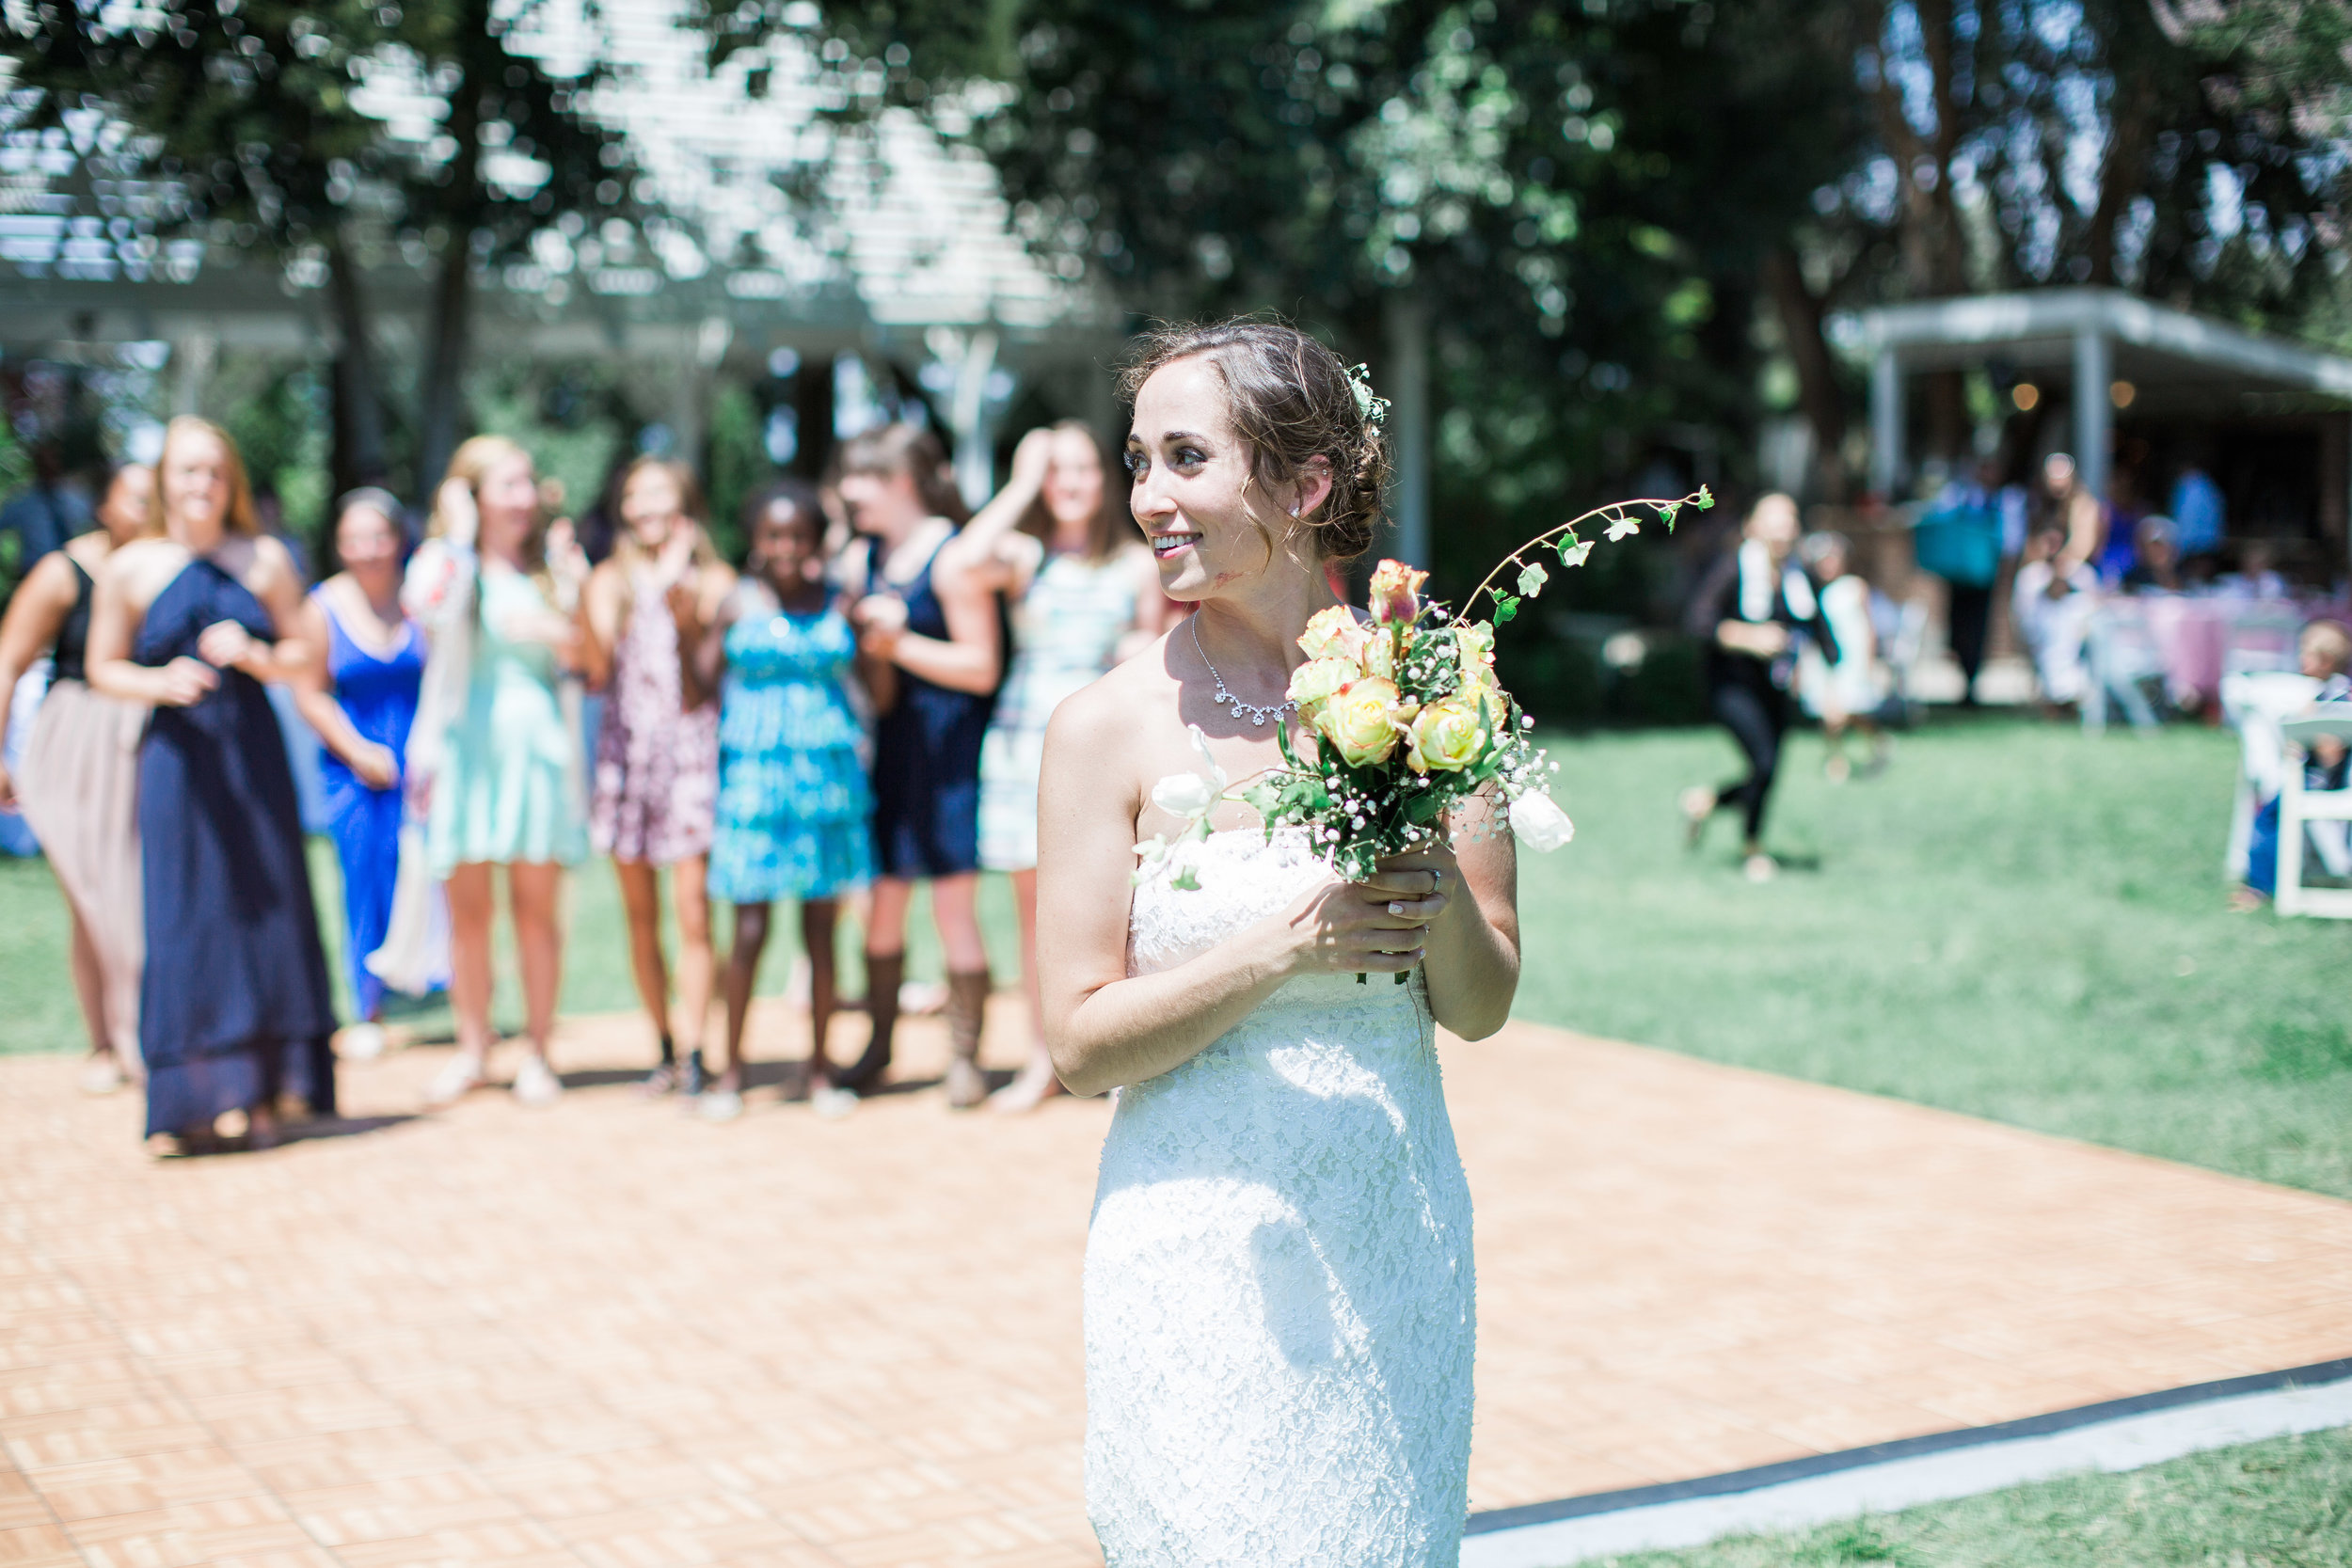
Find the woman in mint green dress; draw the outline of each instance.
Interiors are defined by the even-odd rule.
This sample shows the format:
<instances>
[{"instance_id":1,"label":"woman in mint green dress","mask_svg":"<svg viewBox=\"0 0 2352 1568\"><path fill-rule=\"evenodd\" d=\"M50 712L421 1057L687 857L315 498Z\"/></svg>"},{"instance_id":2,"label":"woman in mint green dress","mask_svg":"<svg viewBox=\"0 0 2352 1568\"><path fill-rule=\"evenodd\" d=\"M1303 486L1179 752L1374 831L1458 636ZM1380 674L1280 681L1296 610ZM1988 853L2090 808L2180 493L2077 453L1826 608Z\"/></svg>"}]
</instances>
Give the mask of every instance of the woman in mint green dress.
<instances>
[{"instance_id":1,"label":"woman in mint green dress","mask_svg":"<svg viewBox=\"0 0 2352 1568\"><path fill-rule=\"evenodd\" d=\"M716 1091L702 1096L697 1107L706 1119L727 1120L740 1113L745 1023L775 899L800 900L803 941L812 967L808 1094L820 1114L836 1115L855 1104L853 1093L835 1086L824 1043L835 999L834 934L837 897L872 880L871 793L860 754L863 730L846 691L857 657L857 635L822 580L823 519L815 494L806 485L787 481L755 498L745 511L752 544L748 571L707 628L693 628L700 685L721 688L717 816L708 879L709 896L735 904L735 935L726 975L727 1062Z\"/></svg>"},{"instance_id":2,"label":"woman in mint green dress","mask_svg":"<svg viewBox=\"0 0 2352 1568\"><path fill-rule=\"evenodd\" d=\"M587 855L580 745L563 679L584 657L576 607L586 566L566 528L548 528L530 455L509 440L483 436L459 446L437 499L432 538L412 565L407 594L413 611L432 628L441 682L428 673L427 711L413 729L410 771L425 800L425 843L433 873L444 882L450 914L453 1006L460 1053L427 1090L432 1104L450 1105L485 1082L491 1032L493 867L505 867L526 1009L526 1056L512 1085L518 1101L532 1107L552 1104L563 1092L547 1057L563 963L559 905L563 870ZM463 687L450 677L454 658L466 661Z\"/></svg>"}]
</instances>

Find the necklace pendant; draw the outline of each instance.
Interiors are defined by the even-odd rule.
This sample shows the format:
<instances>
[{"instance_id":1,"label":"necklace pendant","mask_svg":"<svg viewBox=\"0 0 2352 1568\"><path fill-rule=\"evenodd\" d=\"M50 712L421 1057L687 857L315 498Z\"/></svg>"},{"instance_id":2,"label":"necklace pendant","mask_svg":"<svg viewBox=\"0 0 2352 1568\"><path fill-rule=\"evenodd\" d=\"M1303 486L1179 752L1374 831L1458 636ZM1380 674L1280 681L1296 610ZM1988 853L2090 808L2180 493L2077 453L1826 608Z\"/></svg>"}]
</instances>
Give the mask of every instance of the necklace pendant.
<instances>
[{"instance_id":1,"label":"necklace pendant","mask_svg":"<svg viewBox=\"0 0 2352 1568\"><path fill-rule=\"evenodd\" d=\"M1262 727L1267 722L1265 712L1260 711L1252 714L1252 721L1255 725Z\"/></svg>"}]
</instances>

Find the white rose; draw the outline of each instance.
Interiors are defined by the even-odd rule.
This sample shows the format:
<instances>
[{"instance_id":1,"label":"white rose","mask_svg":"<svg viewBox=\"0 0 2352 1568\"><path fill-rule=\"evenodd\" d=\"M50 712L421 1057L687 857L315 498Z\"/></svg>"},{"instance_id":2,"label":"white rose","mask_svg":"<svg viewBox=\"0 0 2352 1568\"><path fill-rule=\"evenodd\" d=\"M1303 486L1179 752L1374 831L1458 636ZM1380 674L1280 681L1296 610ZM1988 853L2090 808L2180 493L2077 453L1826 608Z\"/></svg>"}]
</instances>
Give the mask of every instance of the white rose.
<instances>
[{"instance_id":1,"label":"white rose","mask_svg":"<svg viewBox=\"0 0 2352 1568\"><path fill-rule=\"evenodd\" d=\"M1533 850L1549 853L1566 845L1573 839L1574 826L1563 809L1548 794L1536 789L1530 789L1511 802L1508 814L1509 824L1515 834Z\"/></svg>"},{"instance_id":2,"label":"white rose","mask_svg":"<svg viewBox=\"0 0 2352 1568\"><path fill-rule=\"evenodd\" d=\"M1178 773L1165 776L1152 786L1152 800L1157 807L1174 816L1188 819L1208 812L1216 802L1221 790L1215 780L1200 773Z\"/></svg>"}]
</instances>

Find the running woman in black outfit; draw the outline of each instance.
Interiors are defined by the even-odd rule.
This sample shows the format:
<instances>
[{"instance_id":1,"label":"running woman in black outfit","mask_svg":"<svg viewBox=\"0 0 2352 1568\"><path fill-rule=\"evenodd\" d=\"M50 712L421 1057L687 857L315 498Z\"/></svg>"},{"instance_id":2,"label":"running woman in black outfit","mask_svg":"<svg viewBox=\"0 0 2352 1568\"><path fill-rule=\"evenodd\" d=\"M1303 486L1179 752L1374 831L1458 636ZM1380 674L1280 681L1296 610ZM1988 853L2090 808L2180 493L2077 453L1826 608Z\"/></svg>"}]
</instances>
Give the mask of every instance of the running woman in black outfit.
<instances>
[{"instance_id":1,"label":"running woman in black outfit","mask_svg":"<svg viewBox=\"0 0 2352 1568\"><path fill-rule=\"evenodd\" d=\"M1789 716L1789 689L1795 661L1794 632L1802 628L1817 638L1834 661L1836 649L1808 580L1791 559L1801 531L1798 512L1792 498L1775 492L1759 499L1746 519L1739 546L1720 558L1703 579L1688 609L1687 630L1705 645L1705 673L1712 710L1746 754L1749 771L1741 780L1716 789L1693 785L1679 798L1692 845L1696 845L1714 811L1732 806L1743 814L1743 869L1750 881L1768 881L1778 868L1760 845L1761 827Z\"/></svg>"}]
</instances>

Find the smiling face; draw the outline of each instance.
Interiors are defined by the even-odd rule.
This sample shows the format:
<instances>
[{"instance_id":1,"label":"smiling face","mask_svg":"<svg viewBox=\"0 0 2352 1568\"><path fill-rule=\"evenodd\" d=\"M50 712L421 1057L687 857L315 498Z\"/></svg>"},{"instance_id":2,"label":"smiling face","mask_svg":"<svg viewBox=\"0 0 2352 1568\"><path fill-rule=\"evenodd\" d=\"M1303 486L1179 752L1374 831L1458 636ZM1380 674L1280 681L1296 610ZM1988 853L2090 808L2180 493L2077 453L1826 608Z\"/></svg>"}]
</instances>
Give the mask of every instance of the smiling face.
<instances>
[{"instance_id":1,"label":"smiling face","mask_svg":"<svg viewBox=\"0 0 2352 1568\"><path fill-rule=\"evenodd\" d=\"M930 515L912 473L902 469L887 471L850 471L841 474L836 490L856 531L888 540L903 537Z\"/></svg>"},{"instance_id":2,"label":"smiling face","mask_svg":"<svg viewBox=\"0 0 2352 1568\"><path fill-rule=\"evenodd\" d=\"M659 549L667 539L684 512L684 499L674 477L663 468L649 466L636 470L625 484L618 505L624 521L639 543L648 550Z\"/></svg>"},{"instance_id":3,"label":"smiling face","mask_svg":"<svg viewBox=\"0 0 2352 1568\"><path fill-rule=\"evenodd\" d=\"M399 527L376 506L362 503L350 506L337 524L336 549L345 570L373 595L378 585L389 584L398 572L401 540Z\"/></svg>"},{"instance_id":4,"label":"smiling face","mask_svg":"<svg viewBox=\"0 0 2352 1568\"><path fill-rule=\"evenodd\" d=\"M750 560L755 573L781 597L790 597L821 575L821 522L816 515L782 498L769 503L754 523Z\"/></svg>"},{"instance_id":5,"label":"smiling face","mask_svg":"<svg viewBox=\"0 0 2352 1568\"><path fill-rule=\"evenodd\" d=\"M1090 531L1104 503L1105 478L1095 440L1087 431L1063 428L1054 433L1047 472L1041 492L1044 505L1058 532L1083 536Z\"/></svg>"},{"instance_id":6,"label":"smiling face","mask_svg":"<svg viewBox=\"0 0 2352 1568\"><path fill-rule=\"evenodd\" d=\"M223 535L232 487L233 462L224 442L210 431L195 428L168 440L159 463L167 531L180 543L199 553L211 549Z\"/></svg>"},{"instance_id":7,"label":"smiling face","mask_svg":"<svg viewBox=\"0 0 2352 1568\"><path fill-rule=\"evenodd\" d=\"M119 546L148 532L149 521L156 502L154 470L143 465L129 465L119 470L110 483L97 515L112 544Z\"/></svg>"},{"instance_id":8,"label":"smiling face","mask_svg":"<svg viewBox=\"0 0 2352 1568\"><path fill-rule=\"evenodd\" d=\"M507 559L520 553L538 517L540 497L531 458L521 451L502 453L485 467L475 491L480 522L480 546L485 552Z\"/></svg>"},{"instance_id":9,"label":"smiling face","mask_svg":"<svg viewBox=\"0 0 2352 1568\"><path fill-rule=\"evenodd\" d=\"M1327 469L1311 474L1303 494L1259 484L1252 476L1253 451L1232 425L1223 377L1209 360L1198 356L1171 361L1153 372L1138 390L1134 420L1125 448L1133 512L1150 542L1165 594L1183 603L1208 599L1286 561L1304 573L1317 570L1280 547L1279 525L1288 525L1287 507L1319 505L1329 490Z\"/></svg>"}]
</instances>

